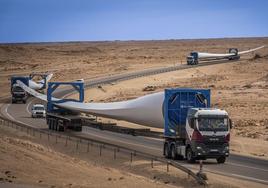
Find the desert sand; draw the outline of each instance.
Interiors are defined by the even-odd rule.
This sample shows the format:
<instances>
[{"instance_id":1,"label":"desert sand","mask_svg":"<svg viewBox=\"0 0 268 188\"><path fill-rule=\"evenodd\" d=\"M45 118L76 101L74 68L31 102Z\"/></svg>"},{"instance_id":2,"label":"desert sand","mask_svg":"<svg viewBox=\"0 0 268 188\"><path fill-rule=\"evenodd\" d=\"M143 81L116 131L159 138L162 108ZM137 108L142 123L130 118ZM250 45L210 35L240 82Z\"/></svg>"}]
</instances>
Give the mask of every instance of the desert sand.
<instances>
[{"instance_id":1,"label":"desert sand","mask_svg":"<svg viewBox=\"0 0 268 188\"><path fill-rule=\"evenodd\" d=\"M15 74L26 75L32 72L48 71L54 73L53 81L69 81L82 78L88 79L121 73L131 72L156 67L163 67L183 64L187 55L191 50L214 52L226 52L229 47L236 47L240 50L245 50L263 45L268 45L268 38L245 38L241 39L179 40L157 41L130 41L96 42L51 43L21 44L0 44L0 99L9 95L9 77ZM191 69L151 76L104 86L100 88L90 89L86 91L86 101L117 101L130 99L150 93L160 91L169 87L187 87L210 88L212 92L212 105L227 110L234 122L234 129L232 130L231 147L232 152L264 158L268 158L268 123L267 117L268 103L268 82L267 78L268 66L267 61L268 49L264 48L256 53L245 56L238 62ZM69 153L59 152L53 147L48 153L47 147L43 152L43 142L38 145L34 142L25 140L25 136L20 136L16 133L5 132L1 127L1 173L4 183L10 179L15 183L38 186L43 185L49 186L64 187L68 186L70 182L78 187L86 187L95 183L99 182L102 187L114 186L119 187L123 181L127 179L129 183L127 187L135 186L158 187L166 186L163 180L156 181L140 172L134 172L142 176L133 175L131 170L130 176L125 174L126 168L118 170L118 166L113 166L107 171L108 162L98 167L99 161L93 163L84 161L76 162L80 155L73 155ZM237 186L245 187L241 182L231 181L232 185L218 184L212 181L215 187ZM58 170L63 175L49 174L53 169ZM147 86L153 86L154 91L143 91ZM128 126L138 126L119 121L118 124ZM223 178L214 176L217 182L224 182ZM191 182L182 186L191 187ZM117 181L108 181L109 177ZM23 161L26 166L21 166ZM78 176L79 172L84 175ZM95 176L96 171L100 172ZM10 170L10 174L5 172Z\"/></svg>"}]
</instances>

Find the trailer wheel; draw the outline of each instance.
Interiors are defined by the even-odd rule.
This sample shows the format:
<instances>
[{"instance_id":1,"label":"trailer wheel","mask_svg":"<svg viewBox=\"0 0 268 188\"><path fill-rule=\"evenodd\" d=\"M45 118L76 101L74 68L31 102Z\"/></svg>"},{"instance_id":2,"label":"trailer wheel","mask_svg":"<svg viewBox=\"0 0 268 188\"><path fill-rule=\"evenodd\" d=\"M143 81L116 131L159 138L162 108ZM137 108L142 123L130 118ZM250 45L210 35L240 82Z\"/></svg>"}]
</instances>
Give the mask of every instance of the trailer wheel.
<instances>
[{"instance_id":1,"label":"trailer wheel","mask_svg":"<svg viewBox=\"0 0 268 188\"><path fill-rule=\"evenodd\" d=\"M170 157L171 159L171 153L167 142L166 144L165 142L164 147L164 156L169 159Z\"/></svg>"},{"instance_id":2,"label":"trailer wheel","mask_svg":"<svg viewBox=\"0 0 268 188\"><path fill-rule=\"evenodd\" d=\"M51 122L52 121L48 120L48 125L50 131L52 129Z\"/></svg>"},{"instance_id":3,"label":"trailer wheel","mask_svg":"<svg viewBox=\"0 0 268 188\"><path fill-rule=\"evenodd\" d=\"M218 161L216 162L220 164L221 163L225 163L226 159L226 158L227 157L224 156L220 157L216 159Z\"/></svg>"},{"instance_id":4,"label":"trailer wheel","mask_svg":"<svg viewBox=\"0 0 268 188\"><path fill-rule=\"evenodd\" d=\"M193 154L192 150L189 146L186 151L186 156L188 164L189 163L194 163L195 161L195 159L193 155Z\"/></svg>"},{"instance_id":5,"label":"trailer wheel","mask_svg":"<svg viewBox=\"0 0 268 188\"><path fill-rule=\"evenodd\" d=\"M60 132L64 132L64 127L63 126L59 126L59 130Z\"/></svg>"},{"instance_id":6,"label":"trailer wheel","mask_svg":"<svg viewBox=\"0 0 268 188\"><path fill-rule=\"evenodd\" d=\"M170 151L171 149L171 158L175 160L178 158L177 151L176 153L176 148L174 144L172 144L171 147Z\"/></svg>"},{"instance_id":7,"label":"trailer wheel","mask_svg":"<svg viewBox=\"0 0 268 188\"><path fill-rule=\"evenodd\" d=\"M52 120L52 130L55 130L55 122L56 121Z\"/></svg>"}]
</instances>

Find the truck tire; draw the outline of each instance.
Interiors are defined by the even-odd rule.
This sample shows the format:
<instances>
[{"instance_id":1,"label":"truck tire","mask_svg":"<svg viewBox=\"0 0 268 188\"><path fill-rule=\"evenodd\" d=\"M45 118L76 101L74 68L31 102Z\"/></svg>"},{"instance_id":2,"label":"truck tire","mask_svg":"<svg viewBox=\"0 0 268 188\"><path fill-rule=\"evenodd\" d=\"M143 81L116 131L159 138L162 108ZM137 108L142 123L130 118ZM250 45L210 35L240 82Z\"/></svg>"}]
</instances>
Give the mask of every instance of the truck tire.
<instances>
[{"instance_id":1,"label":"truck tire","mask_svg":"<svg viewBox=\"0 0 268 188\"><path fill-rule=\"evenodd\" d=\"M59 126L59 130L60 132L64 132L64 127L63 126Z\"/></svg>"},{"instance_id":2,"label":"truck tire","mask_svg":"<svg viewBox=\"0 0 268 188\"><path fill-rule=\"evenodd\" d=\"M52 122L52 130L55 130L55 123L53 119Z\"/></svg>"},{"instance_id":3,"label":"truck tire","mask_svg":"<svg viewBox=\"0 0 268 188\"><path fill-rule=\"evenodd\" d=\"M73 129L77 132L81 132L82 130L82 126L77 126Z\"/></svg>"},{"instance_id":4,"label":"truck tire","mask_svg":"<svg viewBox=\"0 0 268 188\"><path fill-rule=\"evenodd\" d=\"M164 147L164 154L165 158L166 158L170 159L171 157L171 153L167 142L166 144L165 142Z\"/></svg>"},{"instance_id":5,"label":"truck tire","mask_svg":"<svg viewBox=\"0 0 268 188\"><path fill-rule=\"evenodd\" d=\"M217 163L222 164L220 163L225 163L226 159L226 158L227 157L223 156L221 157L220 157L216 159L217 161Z\"/></svg>"},{"instance_id":6,"label":"truck tire","mask_svg":"<svg viewBox=\"0 0 268 188\"><path fill-rule=\"evenodd\" d=\"M170 149L171 151L170 150L171 156L171 158L175 160L179 158L178 157L176 149L175 144L172 144Z\"/></svg>"},{"instance_id":7,"label":"truck tire","mask_svg":"<svg viewBox=\"0 0 268 188\"><path fill-rule=\"evenodd\" d=\"M52 121L48 120L48 125L50 131L52 129L51 122Z\"/></svg>"},{"instance_id":8,"label":"truck tire","mask_svg":"<svg viewBox=\"0 0 268 188\"><path fill-rule=\"evenodd\" d=\"M26 100L23 100L23 103L26 104Z\"/></svg>"},{"instance_id":9,"label":"truck tire","mask_svg":"<svg viewBox=\"0 0 268 188\"><path fill-rule=\"evenodd\" d=\"M186 151L186 158L188 163L194 163L195 161L195 159L193 155L193 154L192 150L189 146Z\"/></svg>"}]
</instances>

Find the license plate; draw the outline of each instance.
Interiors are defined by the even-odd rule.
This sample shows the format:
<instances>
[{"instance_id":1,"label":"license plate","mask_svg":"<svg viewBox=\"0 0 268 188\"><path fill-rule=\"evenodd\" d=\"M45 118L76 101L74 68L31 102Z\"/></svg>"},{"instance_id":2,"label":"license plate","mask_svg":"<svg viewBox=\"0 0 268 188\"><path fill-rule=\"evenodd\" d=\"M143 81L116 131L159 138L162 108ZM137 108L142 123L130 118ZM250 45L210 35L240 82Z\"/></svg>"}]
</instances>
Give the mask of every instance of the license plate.
<instances>
[{"instance_id":1,"label":"license plate","mask_svg":"<svg viewBox=\"0 0 268 188\"><path fill-rule=\"evenodd\" d=\"M211 152L218 152L218 149L210 149Z\"/></svg>"}]
</instances>

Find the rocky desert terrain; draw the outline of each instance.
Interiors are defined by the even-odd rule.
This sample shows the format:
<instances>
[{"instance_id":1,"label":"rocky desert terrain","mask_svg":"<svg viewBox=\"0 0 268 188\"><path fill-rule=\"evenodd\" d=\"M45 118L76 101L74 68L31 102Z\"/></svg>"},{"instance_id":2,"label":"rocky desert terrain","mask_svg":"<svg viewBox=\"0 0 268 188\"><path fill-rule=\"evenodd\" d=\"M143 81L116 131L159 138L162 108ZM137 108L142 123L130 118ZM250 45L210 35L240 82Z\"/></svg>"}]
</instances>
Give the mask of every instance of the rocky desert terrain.
<instances>
[{"instance_id":1,"label":"rocky desert terrain","mask_svg":"<svg viewBox=\"0 0 268 188\"><path fill-rule=\"evenodd\" d=\"M147 69L155 67L164 67L185 64L185 59L191 50L210 52L217 52L222 53L227 52L228 48L235 47L241 50L245 50L263 45L268 45L268 38L238 38L232 39L173 40L161 41L135 41L91 42L47 43L21 44L0 44L0 101L9 102L6 98L9 94L9 79L11 75L27 75L33 72L50 72L54 73L53 81L69 81L82 78L88 80L98 77ZM166 88L179 87L210 88L212 93L212 106L226 109L234 122L234 126L232 130L231 147L232 152L268 159L268 47L259 51L243 56L240 61L230 62L223 64L177 71L125 81L87 90L86 95L86 101L117 101L135 98L150 93L161 91ZM91 174L90 178L82 185L78 183L80 177L76 176L69 180L75 181L71 187L88 187L92 181L102 181L93 175L96 169L105 181L110 173L103 166L95 167L90 164L77 163L70 159L68 154L63 156L53 152L44 152L41 145L28 147L28 142L24 141L24 137L1 129L1 151L0 155L1 169L1 176L4 182L13 181L12 176L21 178L21 182L17 180L13 182L30 184L36 186L40 186L50 178L54 179L52 184L44 183L46 186L67 187L70 183L61 178L71 176L68 172L73 169L75 174L81 173L87 175ZM120 187L120 178L129 179L129 186L137 187L143 185L146 181L146 187L161 187L167 185L161 184L155 185L147 179L138 179L134 176L125 176L123 171L111 171L117 183L113 183L114 187ZM41 175L50 172L52 168L57 162L59 166L65 161L71 161L67 166L59 170L63 173L63 177L42 176ZM20 166L20 161L26 157L33 159L35 167L30 165ZM30 181L27 175L32 171L36 174L36 178ZM126 122L116 121L119 125L132 126L138 126ZM99 185L103 187L109 187L112 183L108 180ZM45 171L35 172L36 168L41 168ZM238 186L243 187L244 185L239 184L231 186ZM216 185L225 187L229 185ZM16 140L18 138L23 140Z\"/></svg>"}]
</instances>

